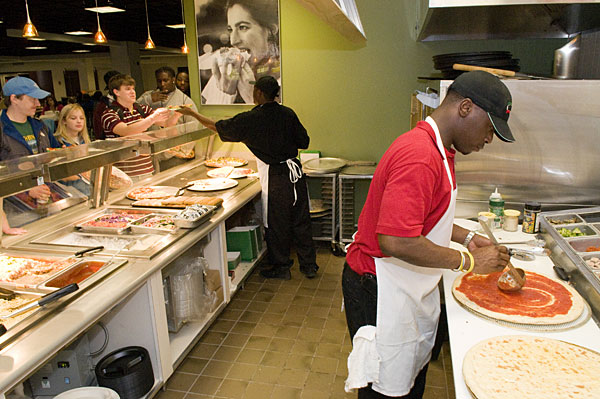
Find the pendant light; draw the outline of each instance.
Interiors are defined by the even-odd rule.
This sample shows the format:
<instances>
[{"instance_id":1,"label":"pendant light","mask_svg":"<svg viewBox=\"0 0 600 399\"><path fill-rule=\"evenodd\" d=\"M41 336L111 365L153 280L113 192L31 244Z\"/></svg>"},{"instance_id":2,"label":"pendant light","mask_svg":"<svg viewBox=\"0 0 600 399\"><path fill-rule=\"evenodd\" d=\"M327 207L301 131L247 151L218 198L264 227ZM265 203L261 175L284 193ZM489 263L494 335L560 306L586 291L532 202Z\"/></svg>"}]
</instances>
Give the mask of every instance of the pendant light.
<instances>
[{"instance_id":1,"label":"pendant light","mask_svg":"<svg viewBox=\"0 0 600 399\"><path fill-rule=\"evenodd\" d=\"M107 43L107 39L101 29L99 19L99 14L97 10L98 8L97 4L97 0L95 2L96 7L97 21L97 25L98 29L94 36L94 42L100 44L102 44Z\"/></svg>"},{"instance_id":2,"label":"pendant light","mask_svg":"<svg viewBox=\"0 0 600 399\"><path fill-rule=\"evenodd\" d=\"M147 4L147 0L145 0L145 5L146 15L147 25L148 37L145 44L144 49L148 50L153 49L156 47L151 37L150 33L149 24L148 13Z\"/></svg>"},{"instance_id":3,"label":"pendant light","mask_svg":"<svg viewBox=\"0 0 600 399\"><path fill-rule=\"evenodd\" d=\"M30 19L27 0L25 0L26 6L27 22L24 27L22 36L26 38L39 37L39 36L38 32L36 28L32 23Z\"/></svg>"},{"instance_id":4,"label":"pendant light","mask_svg":"<svg viewBox=\"0 0 600 399\"><path fill-rule=\"evenodd\" d=\"M184 43L182 47L181 46L181 51L183 54L187 54L189 53L189 49L187 45L186 34L185 20L184 13L184 9L183 0L181 0L182 20L182 21L184 25L183 31L184 39Z\"/></svg>"}]
</instances>

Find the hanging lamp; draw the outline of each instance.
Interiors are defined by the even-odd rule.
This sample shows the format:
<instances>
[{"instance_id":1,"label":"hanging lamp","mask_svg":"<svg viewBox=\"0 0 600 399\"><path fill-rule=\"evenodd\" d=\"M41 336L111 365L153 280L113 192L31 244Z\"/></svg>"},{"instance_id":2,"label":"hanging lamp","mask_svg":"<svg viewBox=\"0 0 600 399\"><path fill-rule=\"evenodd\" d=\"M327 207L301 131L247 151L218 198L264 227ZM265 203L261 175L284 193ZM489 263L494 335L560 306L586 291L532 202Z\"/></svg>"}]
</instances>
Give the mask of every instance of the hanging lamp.
<instances>
[{"instance_id":1,"label":"hanging lamp","mask_svg":"<svg viewBox=\"0 0 600 399\"><path fill-rule=\"evenodd\" d=\"M147 2L147 0L145 0L145 7L146 13L147 27L148 37L145 43L144 49L148 50L153 49L156 47L151 37L150 32L148 15Z\"/></svg>"},{"instance_id":2,"label":"hanging lamp","mask_svg":"<svg viewBox=\"0 0 600 399\"><path fill-rule=\"evenodd\" d=\"M26 6L27 22L24 27L22 36L26 38L39 37L39 36L38 32L36 28L32 23L30 19L27 0L25 0Z\"/></svg>"},{"instance_id":3,"label":"hanging lamp","mask_svg":"<svg viewBox=\"0 0 600 399\"><path fill-rule=\"evenodd\" d=\"M99 14L97 10L98 8L97 4L97 0L95 2L96 7L97 21L97 26L98 30L97 31L94 35L94 42L100 44L107 43L108 40L102 31L100 25L99 18Z\"/></svg>"},{"instance_id":4,"label":"hanging lamp","mask_svg":"<svg viewBox=\"0 0 600 399\"><path fill-rule=\"evenodd\" d=\"M184 26L183 30L184 42L182 48L181 46L181 51L183 54L187 54L189 53L189 49L187 45L186 35L185 18L184 13L184 9L183 0L181 0L182 21L182 22Z\"/></svg>"}]
</instances>

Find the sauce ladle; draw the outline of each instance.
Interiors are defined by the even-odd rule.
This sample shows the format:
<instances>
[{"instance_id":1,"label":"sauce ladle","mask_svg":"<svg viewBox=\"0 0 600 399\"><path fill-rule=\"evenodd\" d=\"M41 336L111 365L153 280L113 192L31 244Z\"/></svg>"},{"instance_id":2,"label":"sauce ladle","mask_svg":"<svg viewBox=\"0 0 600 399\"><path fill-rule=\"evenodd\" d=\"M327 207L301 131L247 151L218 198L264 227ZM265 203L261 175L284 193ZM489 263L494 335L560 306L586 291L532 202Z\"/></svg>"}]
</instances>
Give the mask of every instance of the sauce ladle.
<instances>
[{"instance_id":1,"label":"sauce ladle","mask_svg":"<svg viewBox=\"0 0 600 399\"><path fill-rule=\"evenodd\" d=\"M523 269L515 268L509 261L507 265L509 269L500 276L497 283L498 288L503 291L519 291L525 284L525 273ZM495 245L499 245L488 224L488 218L484 216L479 216L478 220L488 237Z\"/></svg>"}]
</instances>

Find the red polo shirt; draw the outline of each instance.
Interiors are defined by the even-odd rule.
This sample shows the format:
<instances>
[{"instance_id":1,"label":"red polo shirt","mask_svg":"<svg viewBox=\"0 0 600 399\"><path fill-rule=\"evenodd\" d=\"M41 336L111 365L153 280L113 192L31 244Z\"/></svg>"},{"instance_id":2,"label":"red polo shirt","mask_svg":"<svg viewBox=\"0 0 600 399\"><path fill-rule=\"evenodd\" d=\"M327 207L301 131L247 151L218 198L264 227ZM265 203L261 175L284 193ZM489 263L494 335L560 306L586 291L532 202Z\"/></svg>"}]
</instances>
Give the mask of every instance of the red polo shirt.
<instances>
[{"instance_id":1,"label":"red polo shirt","mask_svg":"<svg viewBox=\"0 0 600 399\"><path fill-rule=\"evenodd\" d=\"M362 275L366 272L375 274L375 266L373 257L385 257L378 246L377 234L403 237L426 236L444 214L450 202L452 190L456 187L454 167L455 150L445 150L455 187L450 187L442 156L436 144L435 133L432 127L426 122L419 122L415 128L398 137L384 154L375 171L365 204L359 217L357 234L347 253L347 262L353 270Z\"/></svg>"}]
</instances>

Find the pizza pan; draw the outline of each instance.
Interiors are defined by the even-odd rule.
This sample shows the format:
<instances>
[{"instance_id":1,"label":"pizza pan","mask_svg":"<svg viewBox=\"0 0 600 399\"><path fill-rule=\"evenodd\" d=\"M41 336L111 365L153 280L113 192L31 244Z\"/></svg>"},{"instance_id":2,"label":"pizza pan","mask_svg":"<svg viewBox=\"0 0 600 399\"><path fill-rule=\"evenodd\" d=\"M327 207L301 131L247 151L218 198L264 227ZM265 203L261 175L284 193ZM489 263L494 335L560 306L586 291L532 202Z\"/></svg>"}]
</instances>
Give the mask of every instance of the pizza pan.
<instances>
[{"instance_id":1,"label":"pizza pan","mask_svg":"<svg viewBox=\"0 0 600 399\"><path fill-rule=\"evenodd\" d=\"M179 190L179 188L172 186L148 186L146 187L140 187L131 190L127 193L126 197L131 200L150 199L155 199L166 198L175 195ZM131 195L136 190L140 189L142 188L146 188L155 190L154 195L148 194L150 196L145 197L143 196L139 198Z\"/></svg>"},{"instance_id":2,"label":"pizza pan","mask_svg":"<svg viewBox=\"0 0 600 399\"><path fill-rule=\"evenodd\" d=\"M555 324L530 324L511 322L497 319L483 314L469 307L458 300L454 295L454 291L451 291L457 303L463 308L481 318L499 325L519 330L545 332L560 331L572 329L584 324L591 318L591 310L587 301L583 300L584 308L580 316L576 319L567 323Z\"/></svg>"},{"instance_id":3,"label":"pizza pan","mask_svg":"<svg viewBox=\"0 0 600 399\"><path fill-rule=\"evenodd\" d=\"M339 158L324 157L326 158L317 158L306 161L303 165L307 172L316 173L326 173L337 172L347 164L347 161Z\"/></svg>"}]
</instances>

